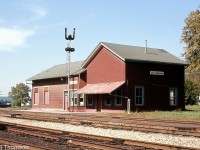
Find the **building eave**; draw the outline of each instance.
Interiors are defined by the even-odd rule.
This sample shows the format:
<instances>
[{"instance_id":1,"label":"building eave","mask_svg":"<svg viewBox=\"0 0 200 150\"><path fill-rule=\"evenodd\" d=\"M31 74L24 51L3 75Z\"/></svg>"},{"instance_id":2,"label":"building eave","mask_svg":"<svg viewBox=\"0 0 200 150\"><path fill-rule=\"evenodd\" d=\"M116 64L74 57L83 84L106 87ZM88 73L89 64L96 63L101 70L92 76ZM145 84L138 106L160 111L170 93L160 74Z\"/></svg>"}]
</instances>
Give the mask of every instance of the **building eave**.
<instances>
[{"instance_id":1,"label":"building eave","mask_svg":"<svg viewBox=\"0 0 200 150\"><path fill-rule=\"evenodd\" d=\"M148 63L161 64L175 65L182 66L188 66L188 64L184 63L186 64L182 63L178 63L166 62L158 61L144 60L130 59L125 59L125 62L133 62L144 63Z\"/></svg>"}]
</instances>

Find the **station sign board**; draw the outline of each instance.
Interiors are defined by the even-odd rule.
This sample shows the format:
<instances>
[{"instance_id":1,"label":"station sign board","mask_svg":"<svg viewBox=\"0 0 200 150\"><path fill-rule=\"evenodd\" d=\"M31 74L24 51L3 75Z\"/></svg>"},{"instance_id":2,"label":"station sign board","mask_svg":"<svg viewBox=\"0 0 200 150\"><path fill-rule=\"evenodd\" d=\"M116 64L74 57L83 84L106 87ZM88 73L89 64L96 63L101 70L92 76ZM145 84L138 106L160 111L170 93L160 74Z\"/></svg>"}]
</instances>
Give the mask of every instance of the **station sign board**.
<instances>
[{"instance_id":1,"label":"station sign board","mask_svg":"<svg viewBox=\"0 0 200 150\"><path fill-rule=\"evenodd\" d=\"M155 75L164 76L164 71L150 71L150 75Z\"/></svg>"}]
</instances>

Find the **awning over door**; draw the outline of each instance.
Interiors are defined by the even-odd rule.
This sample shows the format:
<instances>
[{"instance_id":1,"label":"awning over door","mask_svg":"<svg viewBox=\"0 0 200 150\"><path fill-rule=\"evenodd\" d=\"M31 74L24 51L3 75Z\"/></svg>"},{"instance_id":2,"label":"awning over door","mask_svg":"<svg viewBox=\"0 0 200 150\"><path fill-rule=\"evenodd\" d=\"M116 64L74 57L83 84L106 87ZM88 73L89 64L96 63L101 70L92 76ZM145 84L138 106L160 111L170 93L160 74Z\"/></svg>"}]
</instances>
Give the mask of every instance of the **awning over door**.
<instances>
[{"instance_id":1,"label":"awning over door","mask_svg":"<svg viewBox=\"0 0 200 150\"><path fill-rule=\"evenodd\" d=\"M120 81L118 82L114 82L104 83L92 84L88 84L84 87L76 91L75 93L80 94L107 94L113 92L114 90L118 88L126 82L124 81Z\"/></svg>"}]
</instances>

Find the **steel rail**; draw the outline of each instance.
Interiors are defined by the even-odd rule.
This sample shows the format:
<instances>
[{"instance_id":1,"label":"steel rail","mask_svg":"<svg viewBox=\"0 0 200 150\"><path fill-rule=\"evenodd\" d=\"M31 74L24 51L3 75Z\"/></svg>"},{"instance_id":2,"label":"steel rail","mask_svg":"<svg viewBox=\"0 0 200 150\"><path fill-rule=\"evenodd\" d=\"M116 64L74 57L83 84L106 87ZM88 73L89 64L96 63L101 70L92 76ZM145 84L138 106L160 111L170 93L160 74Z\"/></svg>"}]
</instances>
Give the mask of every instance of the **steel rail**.
<instances>
[{"instance_id":1,"label":"steel rail","mask_svg":"<svg viewBox=\"0 0 200 150\"><path fill-rule=\"evenodd\" d=\"M160 149L169 149L180 150L178 149L185 150L187 149L196 150L195 148L184 147L180 146L170 145L155 143L146 142L142 141L130 140L114 138L101 136L92 135L79 133L60 131L61 130L47 129L45 128L28 126L16 124L11 124L9 127L9 123L5 123L7 130L11 132L15 132L28 135L36 136L48 139L59 141L63 141L69 143L70 139L71 140L71 144L79 145L83 146L96 148L101 146L103 150L106 147L111 150L114 149L127 149L126 147L122 147L122 145L136 146L149 148ZM96 143L96 141L104 141L117 144L113 146L114 145L108 144L103 143L103 145L99 143ZM3 122L0 123L3 124Z\"/></svg>"},{"instance_id":2,"label":"steel rail","mask_svg":"<svg viewBox=\"0 0 200 150\"><path fill-rule=\"evenodd\" d=\"M142 124L134 123L136 124L124 123L120 123L101 121L90 121L78 119L73 119L61 117L44 116L26 115L14 114L10 114L12 115L7 115L7 117L12 117L22 119L36 120L41 121L45 121L54 122L71 124L76 125L85 125L95 127L105 128L109 128L121 130L131 130L144 132L161 133L167 134L178 135L189 136L200 137L200 128L186 127L177 127L158 125Z\"/></svg>"},{"instance_id":3,"label":"steel rail","mask_svg":"<svg viewBox=\"0 0 200 150\"><path fill-rule=\"evenodd\" d=\"M86 114L88 115L82 114L60 114L60 116L64 116L66 118L83 119L83 115L85 119L86 116L89 121L91 117L92 120L100 121L97 119L107 118L108 120L113 119L118 119L126 121L126 120L128 121L132 120L137 121L146 121L161 122L172 123L176 123L191 124L199 124L200 126L200 121L181 120L175 120L159 119L153 119L132 117L117 116L107 115L99 115L101 114L94 115ZM2 109L0 109L0 114L5 115L5 114L9 115L13 114L24 115L29 115L34 114L41 115L41 112L26 112L14 110L14 111ZM58 116L58 114L46 112L45 114L43 113L42 112L42 116L44 116L48 117L53 115L54 117L51 118L55 118L55 115ZM3 113L3 114L1 113L2 111Z\"/></svg>"}]
</instances>

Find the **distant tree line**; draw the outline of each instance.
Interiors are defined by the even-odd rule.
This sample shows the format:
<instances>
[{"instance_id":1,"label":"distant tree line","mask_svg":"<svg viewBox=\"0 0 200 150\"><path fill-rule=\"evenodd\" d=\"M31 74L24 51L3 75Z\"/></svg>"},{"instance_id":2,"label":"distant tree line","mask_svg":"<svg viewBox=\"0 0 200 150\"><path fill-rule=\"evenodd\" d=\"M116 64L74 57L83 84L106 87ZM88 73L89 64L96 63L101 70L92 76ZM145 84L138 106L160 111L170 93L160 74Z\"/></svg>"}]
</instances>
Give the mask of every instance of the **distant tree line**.
<instances>
[{"instance_id":1,"label":"distant tree line","mask_svg":"<svg viewBox=\"0 0 200 150\"><path fill-rule=\"evenodd\" d=\"M2 105L4 105L8 103L12 103L11 102L10 100L6 100L0 99L0 105L4 104Z\"/></svg>"}]
</instances>

